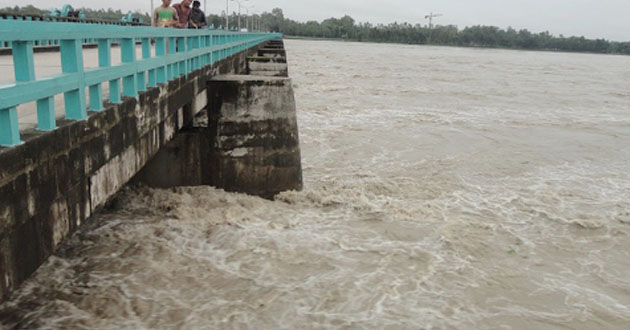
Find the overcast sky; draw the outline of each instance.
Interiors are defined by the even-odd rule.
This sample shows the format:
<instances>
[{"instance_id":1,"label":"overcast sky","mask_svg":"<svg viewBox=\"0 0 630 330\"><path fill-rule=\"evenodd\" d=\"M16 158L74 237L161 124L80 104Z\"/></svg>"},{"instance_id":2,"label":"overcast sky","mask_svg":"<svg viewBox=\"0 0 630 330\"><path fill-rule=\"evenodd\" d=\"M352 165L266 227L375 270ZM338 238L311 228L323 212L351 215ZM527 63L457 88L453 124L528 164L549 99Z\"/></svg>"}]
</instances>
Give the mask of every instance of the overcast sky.
<instances>
[{"instance_id":1,"label":"overcast sky","mask_svg":"<svg viewBox=\"0 0 630 330\"><path fill-rule=\"evenodd\" d=\"M454 24L461 28L472 25L492 25L502 27L526 28L534 32L548 31L554 34L585 36L589 38L603 38L620 41L630 41L630 0L370 0L250 0L241 2L243 14L246 6L255 8L249 10L257 12L268 11L276 7L282 8L286 17L300 21L313 20L319 21L331 17L340 17L347 14L359 22L367 21L375 23L405 22L427 24L424 16L431 12L445 15L434 20L436 24ZM107 8L149 11L152 0L0 0L0 7L32 4L41 8L60 8L63 4L68 3L76 7ZM219 13L225 9L226 0L206 0L208 12ZM237 11L237 2L229 1L230 11ZM153 0L156 7L162 0Z\"/></svg>"}]
</instances>

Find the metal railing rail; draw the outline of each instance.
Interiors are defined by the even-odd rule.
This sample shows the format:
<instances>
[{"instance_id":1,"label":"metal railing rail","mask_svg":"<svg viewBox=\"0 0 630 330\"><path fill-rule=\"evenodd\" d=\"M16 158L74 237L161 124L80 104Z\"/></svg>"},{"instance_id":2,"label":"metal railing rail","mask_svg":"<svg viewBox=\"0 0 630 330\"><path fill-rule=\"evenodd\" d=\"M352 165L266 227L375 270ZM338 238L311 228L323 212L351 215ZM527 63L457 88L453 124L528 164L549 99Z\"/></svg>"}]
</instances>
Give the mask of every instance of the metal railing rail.
<instances>
[{"instance_id":1,"label":"metal railing rail","mask_svg":"<svg viewBox=\"0 0 630 330\"><path fill-rule=\"evenodd\" d=\"M109 82L109 102L121 103L121 96L137 97L139 91L146 91L147 87L152 87L216 62L244 50L269 40L281 38L281 34L267 33L244 33L215 30L196 30L127 26L83 24L56 22L0 20L0 39L11 42L16 83L0 86L0 146L13 146L21 144L18 122L17 105L37 101L37 130L50 131L56 129L54 102L54 95L64 94L65 119L84 120L88 118L85 89L89 89L90 110L103 111L102 83ZM62 74L50 77L36 79L33 51L34 42L42 40L59 40L61 59ZM85 38L95 40L98 44L98 56L99 68L86 70L83 64L82 42ZM122 64L111 66L111 46L114 39L120 41ZM141 58L136 60L136 40L141 42ZM151 56L151 38L155 44L155 56Z\"/></svg>"}]
</instances>

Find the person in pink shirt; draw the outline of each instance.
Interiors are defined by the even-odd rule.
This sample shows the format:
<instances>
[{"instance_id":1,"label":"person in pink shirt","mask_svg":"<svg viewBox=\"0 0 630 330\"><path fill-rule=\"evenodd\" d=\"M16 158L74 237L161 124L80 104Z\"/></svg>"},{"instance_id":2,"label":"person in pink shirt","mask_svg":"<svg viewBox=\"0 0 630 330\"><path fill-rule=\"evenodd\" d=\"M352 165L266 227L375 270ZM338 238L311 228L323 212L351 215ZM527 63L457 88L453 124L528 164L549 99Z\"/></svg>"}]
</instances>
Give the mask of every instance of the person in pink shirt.
<instances>
[{"instance_id":1,"label":"person in pink shirt","mask_svg":"<svg viewBox=\"0 0 630 330\"><path fill-rule=\"evenodd\" d=\"M190 17L192 9L190 6L193 0L184 0L179 3L172 6L177 12L179 20L174 27L181 28L186 28L188 24L191 24Z\"/></svg>"}]
</instances>

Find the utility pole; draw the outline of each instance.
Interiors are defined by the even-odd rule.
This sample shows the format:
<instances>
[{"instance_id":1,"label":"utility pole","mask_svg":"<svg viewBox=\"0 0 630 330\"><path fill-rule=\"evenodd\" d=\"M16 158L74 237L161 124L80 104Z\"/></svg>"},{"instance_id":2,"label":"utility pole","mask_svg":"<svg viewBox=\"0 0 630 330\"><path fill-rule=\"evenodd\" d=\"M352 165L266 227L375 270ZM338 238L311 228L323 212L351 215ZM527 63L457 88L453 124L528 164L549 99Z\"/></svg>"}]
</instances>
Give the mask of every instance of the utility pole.
<instances>
[{"instance_id":1,"label":"utility pole","mask_svg":"<svg viewBox=\"0 0 630 330\"><path fill-rule=\"evenodd\" d=\"M251 31L255 29L253 27L253 21L252 21L253 17L253 13L250 18L249 11L251 9L252 9L252 13L255 6L251 5L253 6L247 7L245 7L246 13L245 22L247 31ZM250 25L250 21L252 22L251 24Z\"/></svg>"},{"instance_id":2,"label":"utility pole","mask_svg":"<svg viewBox=\"0 0 630 330\"><path fill-rule=\"evenodd\" d=\"M229 0L226 0L226 12L225 10L226 25L225 30L229 31L229 13L228 15L229 10L228 3L229 5Z\"/></svg>"},{"instance_id":3,"label":"utility pole","mask_svg":"<svg viewBox=\"0 0 630 330\"><path fill-rule=\"evenodd\" d=\"M230 0L232 1L236 1L238 4L238 26L239 32L241 29L241 20L240 22L241 16L241 1L249 1L247 0Z\"/></svg>"},{"instance_id":4,"label":"utility pole","mask_svg":"<svg viewBox=\"0 0 630 330\"><path fill-rule=\"evenodd\" d=\"M151 20L152 22L150 23L153 23L153 17L154 7L153 0L150 0L150 6L151 10L150 11Z\"/></svg>"},{"instance_id":5,"label":"utility pole","mask_svg":"<svg viewBox=\"0 0 630 330\"><path fill-rule=\"evenodd\" d=\"M246 8L246 18L245 16L246 29L247 31L251 31L250 30L249 26L250 28L249 21L250 21L248 15L249 17L248 12L249 14L249 8Z\"/></svg>"},{"instance_id":6,"label":"utility pole","mask_svg":"<svg viewBox=\"0 0 630 330\"><path fill-rule=\"evenodd\" d=\"M443 16L443 14L434 14L431 12L430 14L425 16L425 19L429 19L429 36L428 41L429 45L431 43L432 35L433 24L432 23L433 18Z\"/></svg>"}]
</instances>

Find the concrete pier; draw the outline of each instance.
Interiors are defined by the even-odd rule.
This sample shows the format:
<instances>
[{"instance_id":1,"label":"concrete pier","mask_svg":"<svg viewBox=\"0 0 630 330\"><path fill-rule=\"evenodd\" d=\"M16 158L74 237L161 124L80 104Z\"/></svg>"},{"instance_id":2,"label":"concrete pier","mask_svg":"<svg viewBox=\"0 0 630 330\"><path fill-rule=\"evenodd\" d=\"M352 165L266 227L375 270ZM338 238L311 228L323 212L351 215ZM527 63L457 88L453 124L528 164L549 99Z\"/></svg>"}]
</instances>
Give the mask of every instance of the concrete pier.
<instances>
[{"instance_id":1,"label":"concrete pier","mask_svg":"<svg viewBox=\"0 0 630 330\"><path fill-rule=\"evenodd\" d=\"M284 190L302 190L302 175L299 140L294 96L290 79L279 77L268 77L245 75L225 75L214 77L208 84L208 108L210 153L209 158L209 184L226 190L246 193L269 198Z\"/></svg>"},{"instance_id":2,"label":"concrete pier","mask_svg":"<svg viewBox=\"0 0 630 330\"><path fill-rule=\"evenodd\" d=\"M284 49L280 48L270 48L266 47L258 50L258 56L274 58L286 58L286 52Z\"/></svg>"},{"instance_id":3,"label":"concrete pier","mask_svg":"<svg viewBox=\"0 0 630 330\"><path fill-rule=\"evenodd\" d=\"M286 56L286 54L282 40L277 41L271 41L265 45L265 47L258 50L257 56L248 57L247 62L247 73L251 75L264 76L285 77L289 77Z\"/></svg>"},{"instance_id":4,"label":"concrete pier","mask_svg":"<svg viewBox=\"0 0 630 330\"><path fill-rule=\"evenodd\" d=\"M277 193L288 190L300 190L302 186L302 175L300 151L294 94L288 74L286 57L279 55L284 53L282 41L271 41L262 49L270 49L271 56L264 56L268 51L260 51L247 57L246 72L251 75L221 75L213 77L207 84L207 107L148 163L133 180L152 187L166 188L176 186L210 185L230 191L256 195L266 198L273 198ZM235 68L234 72L246 71L241 67Z\"/></svg>"},{"instance_id":5,"label":"concrete pier","mask_svg":"<svg viewBox=\"0 0 630 330\"><path fill-rule=\"evenodd\" d=\"M284 58L256 57L248 57L248 65L247 72L251 75L260 76L288 77L288 67Z\"/></svg>"},{"instance_id":6,"label":"concrete pier","mask_svg":"<svg viewBox=\"0 0 630 330\"><path fill-rule=\"evenodd\" d=\"M185 127L174 139L161 149L157 154L140 172L133 181L153 187L165 188L177 186L211 185L229 191L256 195L266 198L273 198L278 192L302 189L302 173L298 130L294 97L290 78L243 75L220 75L208 82L208 108L197 115L189 126Z\"/></svg>"}]
</instances>

